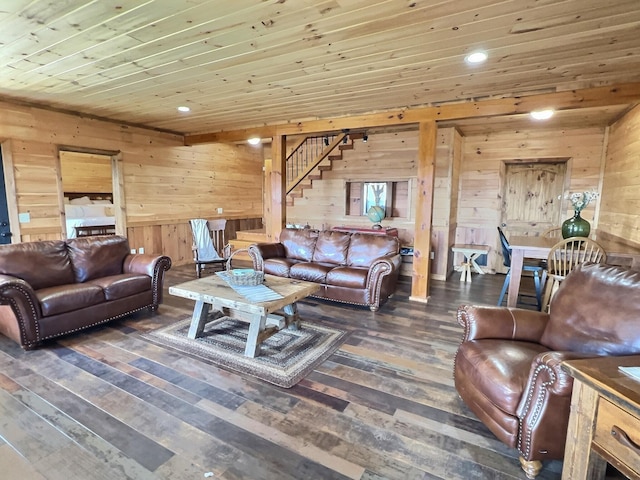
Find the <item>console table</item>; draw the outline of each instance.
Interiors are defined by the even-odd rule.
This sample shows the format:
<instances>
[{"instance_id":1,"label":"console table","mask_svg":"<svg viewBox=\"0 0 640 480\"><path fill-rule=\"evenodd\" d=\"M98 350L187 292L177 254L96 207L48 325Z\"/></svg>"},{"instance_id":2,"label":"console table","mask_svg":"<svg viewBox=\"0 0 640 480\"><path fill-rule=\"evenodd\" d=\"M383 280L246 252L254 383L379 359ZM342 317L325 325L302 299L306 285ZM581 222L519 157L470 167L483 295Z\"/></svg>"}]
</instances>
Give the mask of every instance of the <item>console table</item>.
<instances>
[{"instance_id":1,"label":"console table","mask_svg":"<svg viewBox=\"0 0 640 480\"><path fill-rule=\"evenodd\" d=\"M389 227L383 227L379 229L369 228L365 227L349 226L337 226L332 228L333 231L337 231L349 233L356 233L356 232L373 234L384 235L388 235L398 237L398 232L397 228Z\"/></svg>"},{"instance_id":2,"label":"console table","mask_svg":"<svg viewBox=\"0 0 640 480\"><path fill-rule=\"evenodd\" d=\"M570 414L562 476L562 480L589 480L604 479L607 461L629 478L640 478L640 381L633 378L619 371L618 366L640 367L640 355L617 357L613 356L565 361L562 366L574 379Z\"/></svg>"}]
</instances>

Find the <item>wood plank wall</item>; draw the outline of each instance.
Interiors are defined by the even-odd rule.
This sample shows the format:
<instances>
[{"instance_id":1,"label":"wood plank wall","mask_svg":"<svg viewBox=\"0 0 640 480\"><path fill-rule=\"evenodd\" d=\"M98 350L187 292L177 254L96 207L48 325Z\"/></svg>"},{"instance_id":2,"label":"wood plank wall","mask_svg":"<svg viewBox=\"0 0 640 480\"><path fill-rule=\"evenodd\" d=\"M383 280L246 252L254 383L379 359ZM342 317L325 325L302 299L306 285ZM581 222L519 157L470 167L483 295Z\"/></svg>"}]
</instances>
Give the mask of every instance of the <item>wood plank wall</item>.
<instances>
[{"instance_id":1,"label":"wood plank wall","mask_svg":"<svg viewBox=\"0 0 640 480\"><path fill-rule=\"evenodd\" d=\"M602 198L599 215L598 229L603 230L618 238L627 240L631 244L640 245L640 117L640 105L636 107L610 127L605 165L602 186Z\"/></svg>"},{"instance_id":2,"label":"wood plank wall","mask_svg":"<svg viewBox=\"0 0 640 480\"><path fill-rule=\"evenodd\" d=\"M63 192L89 192L112 193L113 188L112 175L112 161L110 156L68 151L60 151L60 160Z\"/></svg>"},{"instance_id":3,"label":"wood plank wall","mask_svg":"<svg viewBox=\"0 0 640 480\"><path fill-rule=\"evenodd\" d=\"M61 238L61 209L58 180L61 174L57 158L59 145L85 150L120 151L123 159L125 197L128 232L133 248L144 247L147 252L163 253L175 256L174 263L180 264L191 260L191 236L188 230L188 219L225 217L237 221L262 218L262 179L263 157L261 148L220 144L185 147L180 136L31 107L0 102L0 140L10 146L14 169L16 198L8 200L17 204L18 213L30 213L30 222L20 224L21 241L30 241ZM223 208L223 213L217 214L217 208Z\"/></svg>"},{"instance_id":4,"label":"wood plank wall","mask_svg":"<svg viewBox=\"0 0 640 480\"><path fill-rule=\"evenodd\" d=\"M601 158L604 139L604 128L589 128L565 130L547 130L540 128L534 128L527 130L505 131L467 136L464 139L457 222L456 243L488 244L492 249L488 257L488 266L491 270L504 271L496 227L501 223L501 200L503 163L514 159L569 158L567 172L570 178L570 192L598 189L601 168ZM583 213L583 217L590 221L594 221L595 206L593 202ZM573 211L567 201L566 218L570 217Z\"/></svg>"}]
</instances>

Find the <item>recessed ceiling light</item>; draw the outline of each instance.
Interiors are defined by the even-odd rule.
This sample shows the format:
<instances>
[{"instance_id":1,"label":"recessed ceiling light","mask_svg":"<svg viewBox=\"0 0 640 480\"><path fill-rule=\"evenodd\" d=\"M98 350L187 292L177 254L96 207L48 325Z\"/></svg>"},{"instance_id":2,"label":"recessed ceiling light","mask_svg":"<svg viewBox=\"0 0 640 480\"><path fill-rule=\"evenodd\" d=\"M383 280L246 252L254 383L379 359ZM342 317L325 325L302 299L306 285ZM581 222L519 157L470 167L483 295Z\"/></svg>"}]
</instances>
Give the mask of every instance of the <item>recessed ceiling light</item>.
<instances>
[{"instance_id":1,"label":"recessed ceiling light","mask_svg":"<svg viewBox=\"0 0 640 480\"><path fill-rule=\"evenodd\" d=\"M554 110L550 109L545 109L543 110L538 110L530 112L530 115L533 119L538 120L546 120L550 118L554 115Z\"/></svg>"},{"instance_id":2,"label":"recessed ceiling light","mask_svg":"<svg viewBox=\"0 0 640 480\"><path fill-rule=\"evenodd\" d=\"M257 145L261 143L261 138L257 137L252 137L248 139L248 143L252 145Z\"/></svg>"},{"instance_id":3,"label":"recessed ceiling light","mask_svg":"<svg viewBox=\"0 0 640 480\"><path fill-rule=\"evenodd\" d=\"M473 52L466 57L465 56L465 61L470 64L478 64L483 62L488 59L488 55L486 52L482 51L475 51L477 52Z\"/></svg>"},{"instance_id":4,"label":"recessed ceiling light","mask_svg":"<svg viewBox=\"0 0 640 480\"><path fill-rule=\"evenodd\" d=\"M176 108L178 109L177 110L181 112L190 112L190 107L186 106L180 106Z\"/></svg>"}]
</instances>

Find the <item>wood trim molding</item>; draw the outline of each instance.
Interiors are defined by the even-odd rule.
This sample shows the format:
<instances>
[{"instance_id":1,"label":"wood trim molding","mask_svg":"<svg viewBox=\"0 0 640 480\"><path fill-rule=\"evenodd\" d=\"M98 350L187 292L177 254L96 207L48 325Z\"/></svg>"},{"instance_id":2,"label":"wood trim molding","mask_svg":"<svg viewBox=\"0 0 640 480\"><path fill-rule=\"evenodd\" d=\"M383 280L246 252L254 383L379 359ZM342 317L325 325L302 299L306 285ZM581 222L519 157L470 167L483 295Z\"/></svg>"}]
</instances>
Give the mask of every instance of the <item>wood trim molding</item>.
<instances>
[{"instance_id":1,"label":"wood trim molding","mask_svg":"<svg viewBox=\"0 0 640 480\"><path fill-rule=\"evenodd\" d=\"M339 131L346 129L383 127L412 124L430 121L447 121L481 117L489 117L527 113L533 110L545 108L552 108L556 110L564 110L635 103L640 101L640 83L629 83L617 85L525 96L501 98L446 104L428 107L400 109L368 114L288 123L238 130L185 136L185 145L220 142L224 143L242 141L256 134L263 138L275 135L292 135Z\"/></svg>"}]
</instances>

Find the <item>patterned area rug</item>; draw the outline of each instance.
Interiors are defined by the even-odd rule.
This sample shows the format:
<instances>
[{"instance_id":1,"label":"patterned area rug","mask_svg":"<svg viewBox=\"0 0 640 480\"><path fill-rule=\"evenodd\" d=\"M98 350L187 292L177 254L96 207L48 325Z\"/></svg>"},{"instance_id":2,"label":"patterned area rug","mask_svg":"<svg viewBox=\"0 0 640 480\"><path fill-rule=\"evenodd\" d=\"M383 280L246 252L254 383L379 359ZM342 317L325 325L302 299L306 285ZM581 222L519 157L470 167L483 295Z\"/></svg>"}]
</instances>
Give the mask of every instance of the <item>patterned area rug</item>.
<instances>
[{"instance_id":1,"label":"patterned area rug","mask_svg":"<svg viewBox=\"0 0 640 480\"><path fill-rule=\"evenodd\" d=\"M190 322L190 318L142 335L142 337L154 343L174 349L186 354L201 358L220 366L251 375L267 382L286 388L292 387L336 351L346 338L347 332L333 328L302 322L300 330L283 329L270 337L261 344L261 354L255 358L245 357L244 353L249 324L227 317L222 317L212 321L206 325L202 336L194 340L187 338Z\"/></svg>"}]
</instances>

